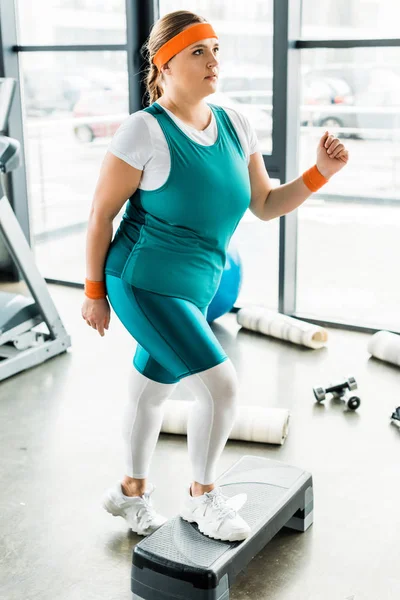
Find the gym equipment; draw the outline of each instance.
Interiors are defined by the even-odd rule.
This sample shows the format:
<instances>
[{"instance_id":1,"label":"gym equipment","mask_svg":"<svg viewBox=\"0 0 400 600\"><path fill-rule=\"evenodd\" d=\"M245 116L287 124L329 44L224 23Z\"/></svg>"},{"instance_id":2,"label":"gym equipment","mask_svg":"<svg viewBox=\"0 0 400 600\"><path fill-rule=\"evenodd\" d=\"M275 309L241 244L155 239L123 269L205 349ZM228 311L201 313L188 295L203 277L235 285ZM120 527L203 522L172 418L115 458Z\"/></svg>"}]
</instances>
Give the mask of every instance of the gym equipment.
<instances>
[{"instance_id":1,"label":"gym equipment","mask_svg":"<svg viewBox=\"0 0 400 600\"><path fill-rule=\"evenodd\" d=\"M288 409L257 406L239 405L234 425L229 435L229 439L243 440L251 442L259 442L283 445L288 433L290 413ZM167 433L186 435L188 415L191 401L185 401L168 399L165 403L164 416L161 431Z\"/></svg>"},{"instance_id":2,"label":"gym equipment","mask_svg":"<svg viewBox=\"0 0 400 600\"><path fill-rule=\"evenodd\" d=\"M324 388L322 387L314 387L313 390L315 398L319 403L326 399L326 393L331 393L334 397L347 402L347 406L352 410L357 409L360 405L361 401L358 396L348 394L348 390L352 391L358 388L355 378L350 376L350 377L335 384L329 384L329 387Z\"/></svg>"},{"instance_id":3,"label":"gym equipment","mask_svg":"<svg viewBox=\"0 0 400 600\"><path fill-rule=\"evenodd\" d=\"M230 311L237 299L239 294L242 282L242 264L238 249L232 239L228 248L226 261L219 286L215 295L209 305L206 318L209 323Z\"/></svg>"},{"instance_id":4,"label":"gym equipment","mask_svg":"<svg viewBox=\"0 0 400 600\"><path fill-rule=\"evenodd\" d=\"M247 500L240 510L241 515L251 528L251 534L243 541L227 542L210 538L199 531L196 523L189 523L177 515L134 546L132 559L131 580L132 600L229 600L229 589L240 572L244 570L252 559L276 534L283 527L305 532L313 522L313 486L311 474L300 468L259 456L244 455L229 469L216 480L216 485L220 485L224 494L230 497L235 505L233 497L243 492L247 494Z\"/></svg>"},{"instance_id":5,"label":"gym equipment","mask_svg":"<svg viewBox=\"0 0 400 600\"><path fill-rule=\"evenodd\" d=\"M400 366L400 335L395 334L385 330L377 332L370 338L368 345L368 352L375 357L381 360Z\"/></svg>"},{"instance_id":6,"label":"gym equipment","mask_svg":"<svg viewBox=\"0 0 400 600\"><path fill-rule=\"evenodd\" d=\"M36 266L32 252L5 193L0 199L0 231L8 251L22 273L31 294L32 299L20 294L0 292L0 381L21 371L36 365L66 350L71 344L70 337L65 330L58 313L49 293L45 282ZM20 143L15 139L0 135L0 159L1 187L6 190L6 173L17 168L21 164ZM16 82L11 78L0 78L0 132L3 132L6 127ZM33 328L42 324L46 325L49 333L37 331Z\"/></svg>"},{"instance_id":7,"label":"gym equipment","mask_svg":"<svg viewBox=\"0 0 400 600\"><path fill-rule=\"evenodd\" d=\"M297 344L307 346L314 349L319 349L326 345L328 338L328 334L327 330L314 324L302 321L268 309L263 306L254 305L241 308L237 313L237 322L245 328L255 331Z\"/></svg>"}]
</instances>

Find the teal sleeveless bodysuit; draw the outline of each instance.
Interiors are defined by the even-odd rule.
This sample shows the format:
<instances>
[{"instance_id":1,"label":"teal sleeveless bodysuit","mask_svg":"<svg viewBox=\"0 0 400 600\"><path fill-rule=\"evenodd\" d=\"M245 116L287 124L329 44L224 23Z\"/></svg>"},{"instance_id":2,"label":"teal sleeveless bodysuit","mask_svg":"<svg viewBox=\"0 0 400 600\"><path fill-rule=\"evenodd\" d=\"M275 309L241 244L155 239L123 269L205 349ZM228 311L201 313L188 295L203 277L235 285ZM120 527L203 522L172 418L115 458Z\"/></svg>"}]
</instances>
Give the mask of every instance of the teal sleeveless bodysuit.
<instances>
[{"instance_id":1,"label":"teal sleeveless bodysuit","mask_svg":"<svg viewBox=\"0 0 400 600\"><path fill-rule=\"evenodd\" d=\"M215 295L224 269L229 242L239 222L250 203L251 193L247 161L235 129L223 108L217 105L208 104L215 115L218 132L216 142L210 146L201 145L185 134L163 108L155 102L144 110L155 117L162 129L169 147L171 167L168 178L162 186L154 190L145 190L138 188L128 201L124 215L111 243L105 260L105 272L114 275L139 288L165 295L189 300L199 307L206 307Z\"/></svg>"}]
</instances>

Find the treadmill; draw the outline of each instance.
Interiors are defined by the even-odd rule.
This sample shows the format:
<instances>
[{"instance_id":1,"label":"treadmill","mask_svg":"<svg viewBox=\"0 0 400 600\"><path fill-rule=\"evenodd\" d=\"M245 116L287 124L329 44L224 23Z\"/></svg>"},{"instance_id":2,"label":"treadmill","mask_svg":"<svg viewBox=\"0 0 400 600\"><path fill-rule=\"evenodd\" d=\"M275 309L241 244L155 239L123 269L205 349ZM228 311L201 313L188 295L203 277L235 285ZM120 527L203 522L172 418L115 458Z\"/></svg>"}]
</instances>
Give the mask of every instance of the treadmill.
<instances>
[{"instance_id":1,"label":"treadmill","mask_svg":"<svg viewBox=\"0 0 400 600\"><path fill-rule=\"evenodd\" d=\"M15 215L6 194L7 185L6 174L20 166L21 162L20 144L18 140L3 135L7 125L16 85L15 78L0 78L0 234L11 257L21 272L32 296L31 298L24 295L5 292L0 292L0 381L31 367L35 366L56 355L66 351L71 345L71 340L65 329L48 290L47 286L34 261L34 256ZM48 332L43 332L43 323L47 326Z\"/></svg>"}]
</instances>

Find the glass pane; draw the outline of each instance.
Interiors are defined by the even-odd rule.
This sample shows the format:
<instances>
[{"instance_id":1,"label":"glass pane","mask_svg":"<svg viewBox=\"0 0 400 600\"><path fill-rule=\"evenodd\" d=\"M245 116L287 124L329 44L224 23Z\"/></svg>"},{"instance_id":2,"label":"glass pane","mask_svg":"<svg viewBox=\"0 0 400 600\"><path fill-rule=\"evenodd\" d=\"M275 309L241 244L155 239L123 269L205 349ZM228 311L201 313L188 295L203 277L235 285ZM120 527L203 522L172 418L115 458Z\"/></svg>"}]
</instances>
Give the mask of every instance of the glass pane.
<instances>
[{"instance_id":1,"label":"glass pane","mask_svg":"<svg viewBox=\"0 0 400 600\"><path fill-rule=\"evenodd\" d=\"M242 263L242 284L240 293L236 303L239 307L251 304L267 306L270 310L278 310L279 270L279 219L275 219L268 222L261 221L248 209L240 222L232 240L236 244ZM280 181L276 179L271 179L273 187L280 186Z\"/></svg>"},{"instance_id":2,"label":"glass pane","mask_svg":"<svg viewBox=\"0 0 400 600\"><path fill-rule=\"evenodd\" d=\"M40 0L40 2L29 0L16 0L16 5L18 25L18 43L22 45L53 45L76 44L126 44L126 21L125 0Z\"/></svg>"},{"instance_id":3,"label":"glass pane","mask_svg":"<svg viewBox=\"0 0 400 600\"><path fill-rule=\"evenodd\" d=\"M237 109L248 118L257 134L262 152L266 154L272 154L272 89L273 45L273 0L242 2L226 0L217 3L211 0L187 0L184 8L205 17L213 26L219 37L220 45L220 72L216 91L206 98L212 103ZM160 16L180 9L180 4L175 0L159 0Z\"/></svg>"},{"instance_id":4,"label":"glass pane","mask_svg":"<svg viewBox=\"0 0 400 600\"><path fill-rule=\"evenodd\" d=\"M322 0L302 0L302 18L301 37L305 39L329 39L390 38L399 38L400 5L392 0Z\"/></svg>"},{"instance_id":5,"label":"glass pane","mask_svg":"<svg viewBox=\"0 0 400 600\"><path fill-rule=\"evenodd\" d=\"M83 282L85 275L85 241L87 222L101 163L105 154L107 146L116 130L129 113L126 52L36 53L21 54L22 103L24 108L24 130L26 147L29 208L36 260L43 276L56 279Z\"/></svg>"},{"instance_id":6,"label":"glass pane","mask_svg":"<svg viewBox=\"0 0 400 600\"><path fill-rule=\"evenodd\" d=\"M400 50L396 48L302 50L303 81L303 96L300 159L300 173L315 163L317 145L322 134L327 129L342 140L349 152L350 157L348 165L317 193L312 195L299 209L297 312L329 320L336 320L380 328L400 329L400 316L399 309L400 288L395 259L399 252L400 224L400 71ZM331 89L330 95L326 96L326 85Z\"/></svg>"}]
</instances>

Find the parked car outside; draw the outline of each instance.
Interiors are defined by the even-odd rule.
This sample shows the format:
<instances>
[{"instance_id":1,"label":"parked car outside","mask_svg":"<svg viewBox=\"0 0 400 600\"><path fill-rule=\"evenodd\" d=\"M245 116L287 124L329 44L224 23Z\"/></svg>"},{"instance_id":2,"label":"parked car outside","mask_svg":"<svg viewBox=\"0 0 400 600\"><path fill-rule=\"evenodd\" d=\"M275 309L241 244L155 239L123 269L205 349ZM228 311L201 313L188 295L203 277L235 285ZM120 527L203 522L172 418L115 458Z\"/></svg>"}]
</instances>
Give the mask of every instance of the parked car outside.
<instances>
[{"instance_id":1,"label":"parked car outside","mask_svg":"<svg viewBox=\"0 0 400 600\"><path fill-rule=\"evenodd\" d=\"M311 77L337 77L346 82L349 87L354 98L352 110L356 116L355 127L361 128L357 136L364 139L369 138L381 139L387 137L394 130L400 128L400 68L396 65L389 65L375 61L361 63L329 63L320 68L307 67L307 75Z\"/></svg>"},{"instance_id":2,"label":"parked car outside","mask_svg":"<svg viewBox=\"0 0 400 600\"><path fill-rule=\"evenodd\" d=\"M357 113L351 110L346 110L346 107L354 107L354 98L351 88L344 80L337 77L331 77L309 76L305 75L302 80L301 107L301 125L305 126L324 127L328 129L335 129L337 134L344 138L351 138L358 137L358 133L354 131L351 132L341 131L341 128L350 128L354 130L358 127Z\"/></svg>"},{"instance_id":3,"label":"parked car outside","mask_svg":"<svg viewBox=\"0 0 400 600\"><path fill-rule=\"evenodd\" d=\"M306 74L302 78L302 97L300 109L300 123L304 126L324 126L332 128L349 127L353 128L357 127L357 115L352 112L346 112L345 105L350 106L354 104L354 98L350 86L338 77L310 76ZM245 68L242 64L239 68L222 71L220 76L219 89L241 104L258 106L271 116L272 112L273 82L273 74L266 68L256 67L249 65ZM343 137L357 137L354 133L343 133ZM326 105L330 106L328 111Z\"/></svg>"},{"instance_id":4,"label":"parked car outside","mask_svg":"<svg viewBox=\"0 0 400 600\"><path fill-rule=\"evenodd\" d=\"M50 69L29 69L25 70L23 77L24 106L28 116L39 116L50 115L62 111L72 111L83 92L107 90L126 89L128 85L128 75L126 71L116 71L111 73L109 69L99 68L91 68L84 71L88 74L71 73Z\"/></svg>"},{"instance_id":5,"label":"parked car outside","mask_svg":"<svg viewBox=\"0 0 400 600\"><path fill-rule=\"evenodd\" d=\"M83 143L87 143L91 142L96 138L112 136L129 113L129 101L128 90L119 89L113 90L99 90L95 89L82 93L80 98L73 108L72 115L76 118L80 118L85 117L85 121L74 125L74 133L77 139Z\"/></svg>"}]
</instances>

